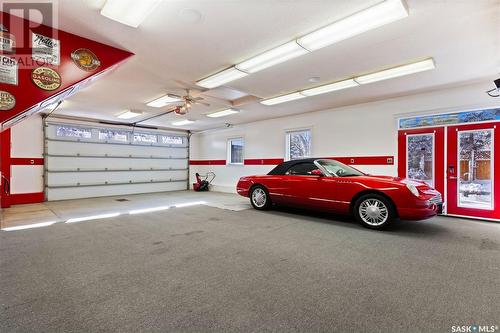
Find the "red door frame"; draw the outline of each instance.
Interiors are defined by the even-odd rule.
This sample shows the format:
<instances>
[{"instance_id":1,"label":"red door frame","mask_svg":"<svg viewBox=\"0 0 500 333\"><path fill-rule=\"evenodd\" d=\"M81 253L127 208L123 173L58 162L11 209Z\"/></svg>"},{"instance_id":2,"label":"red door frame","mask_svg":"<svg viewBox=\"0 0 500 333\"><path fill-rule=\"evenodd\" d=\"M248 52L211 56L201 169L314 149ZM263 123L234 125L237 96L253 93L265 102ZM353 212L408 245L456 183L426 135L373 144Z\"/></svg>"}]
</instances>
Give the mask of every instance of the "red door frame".
<instances>
[{"instance_id":1,"label":"red door frame","mask_svg":"<svg viewBox=\"0 0 500 333\"><path fill-rule=\"evenodd\" d=\"M451 126L447 127L447 163L448 177L447 181L448 201L448 214L472 217L476 217L490 219L500 219L500 180L500 163L498 157L500 153L500 134L497 128L500 124L500 122L491 122L493 123L470 124ZM458 131L479 130L482 129L493 129L493 201L493 210L488 210L458 207L457 205L458 197L457 189L458 179L453 178L458 176L458 158L457 154L458 144ZM452 175L449 170L452 165L455 171Z\"/></svg>"},{"instance_id":2,"label":"red door frame","mask_svg":"<svg viewBox=\"0 0 500 333\"><path fill-rule=\"evenodd\" d=\"M439 191L445 200L445 177L444 173L445 161L444 162L445 154L445 127L432 127L430 128L425 128L402 130L398 131L398 176L402 178L407 178L407 135L424 134L434 134L434 188Z\"/></svg>"}]
</instances>

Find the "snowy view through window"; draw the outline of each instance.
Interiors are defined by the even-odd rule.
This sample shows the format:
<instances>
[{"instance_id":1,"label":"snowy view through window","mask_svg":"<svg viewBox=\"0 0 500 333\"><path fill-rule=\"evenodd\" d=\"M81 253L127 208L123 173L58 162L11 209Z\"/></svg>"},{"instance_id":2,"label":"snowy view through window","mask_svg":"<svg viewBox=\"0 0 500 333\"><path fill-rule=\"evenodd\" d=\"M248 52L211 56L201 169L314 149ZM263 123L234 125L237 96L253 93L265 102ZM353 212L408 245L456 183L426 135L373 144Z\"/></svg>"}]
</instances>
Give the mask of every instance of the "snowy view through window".
<instances>
[{"instance_id":1,"label":"snowy view through window","mask_svg":"<svg viewBox=\"0 0 500 333\"><path fill-rule=\"evenodd\" d=\"M423 135L416 135L408 136L407 147L408 154L407 158L408 164L407 177L411 179L420 180L425 182L431 186L434 187L433 170L433 134L425 134Z\"/></svg>"},{"instance_id":2,"label":"snowy view through window","mask_svg":"<svg viewBox=\"0 0 500 333\"><path fill-rule=\"evenodd\" d=\"M310 156L311 148L311 131L307 130L303 131L292 132L288 133L289 137L289 160L304 158Z\"/></svg>"},{"instance_id":3,"label":"snowy view through window","mask_svg":"<svg viewBox=\"0 0 500 333\"><path fill-rule=\"evenodd\" d=\"M459 132L458 142L459 156L459 160L458 164L459 170L459 206L466 207L484 209L492 209L492 181L491 177L492 165L492 130L479 130L474 131Z\"/></svg>"}]
</instances>

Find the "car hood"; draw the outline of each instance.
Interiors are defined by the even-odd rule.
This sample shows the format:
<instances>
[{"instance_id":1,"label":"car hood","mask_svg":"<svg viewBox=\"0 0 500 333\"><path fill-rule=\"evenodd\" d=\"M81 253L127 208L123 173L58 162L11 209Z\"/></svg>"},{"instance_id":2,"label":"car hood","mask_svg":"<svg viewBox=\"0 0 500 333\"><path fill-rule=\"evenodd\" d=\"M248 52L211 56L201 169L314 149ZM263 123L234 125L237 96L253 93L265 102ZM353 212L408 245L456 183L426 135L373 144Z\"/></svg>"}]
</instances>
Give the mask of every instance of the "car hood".
<instances>
[{"instance_id":1,"label":"car hood","mask_svg":"<svg viewBox=\"0 0 500 333\"><path fill-rule=\"evenodd\" d=\"M373 175L364 175L362 176L357 176L352 178L358 181L377 182L388 184L395 184L402 185L406 186L406 184L411 184L422 190L431 189L431 188L426 182L416 180L398 177L391 176Z\"/></svg>"}]
</instances>

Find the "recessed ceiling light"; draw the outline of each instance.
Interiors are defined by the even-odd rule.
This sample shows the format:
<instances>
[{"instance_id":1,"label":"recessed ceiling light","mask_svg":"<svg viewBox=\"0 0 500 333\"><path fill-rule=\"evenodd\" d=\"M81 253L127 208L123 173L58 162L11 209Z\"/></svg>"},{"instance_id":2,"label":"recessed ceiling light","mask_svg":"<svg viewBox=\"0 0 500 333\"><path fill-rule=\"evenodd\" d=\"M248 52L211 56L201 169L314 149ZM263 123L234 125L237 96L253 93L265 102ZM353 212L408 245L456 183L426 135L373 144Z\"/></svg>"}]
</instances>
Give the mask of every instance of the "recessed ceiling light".
<instances>
[{"instance_id":1,"label":"recessed ceiling light","mask_svg":"<svg viewBox=\"0 0 500 333\"><path fill-rule=\"evenodd\" d=\"M357 86L359 85L357 82L352 79L348 79L341 81L337 82L316 87L313 88L300 91L300 93L306 96L313 96L330 92Z\"/></svg>"},{"instance_id":2,"label":"recessed ceiling light","mask_svg":"<svg viewBox=\"0 0 500 333\"><path fill-rule=\"evenodd\" d=\"M159 108L165 106L169 104L178 102L182 101L182 98L178 96L170 94L167 94L148 103L146 105L153 107Z\"/></svg>"},{"instance_id":3,"label":"recessed ceiling light","mask_svg":"<svg viewBox=\"0 0 500 333\"><path fill-rule=\"evenodd\" d=\"M342 19L297 39L297 43L309 50L313 51L349 38L362 33L379 27L398 20L408 16L408 10L402 0L387 0Z\"/></svg>"},{"instance_id":4,"label":"recessed ceiling light","mask_svg":"<svg viewBox=\"0 0 500 333\"><path fill-rule=\"evenodd\" d=\"M137 28L162 0L107 0L100 13L104 16L121 23L132 27Z\"/></svg>"},{"instance_id":5,"label":"recessed ceiling light","mask_svg":"<svg viewBox=\"0 0 500 333\"><path fill-rule=\"evenodd\" d=\"M237 110L231 109L228 109L224 110L208 114L207 113L207 117L215 118L227 116L232 114L239 113L239 111Z\"/></svg>"},{"instance_id":6,"label":"recessed ceiling light","mask_svg":"<svg viewBox=\"0 0 500 333\"><path fill-rule=\"evenodd\" d=\"M194 123L194 121L186 119L183 120L172 122L172 125L177 126L181 126L189 124Z\"/></svg>"},{"instance_id":7,"label":"recessed ceiling light","mask_svg":"<svg viewBox=\"0 0 500 333\"><path fill-rule=\"evenodd\" d=\"M117 117L121 119L129 119L142 115L142 112L139 112L127 110L127 111L124 112L118 115Z\"/></svg>"},{"instance_id":8,"label":"recessed ceiling light","mask_svg":"<svg viewBox=\"0 0 500 333\"><path fill-rule=\"evenodd\" d=\"M268 99L263 100L259 103L266 105L273 105L282 103L299 99L307 97L299 92L294 92L296 93L292 93Z\"/></svg>"},{"instance_id":9,"label":"recessed ceiling light","mask_svg":"<svg viewBox=\"0 0 500 333\"><path fill-rule=\"evenodd\" d=\"M294 41L292 41L285 44L270 50L236 65L236 68L242 71L249 73L254 73L266 68L291 59L307 53L309 52Z\"/></svg>"},{"instance_id":10,"label":"recessed ceiling light","mask_svg":"<svg viewBox=\"0 0 500 333\"><path fill-rule=\"evenodd\" d=\"M405 65L399 66L384 70L365 75L359 76L354 78L357 82L361 84L365 84L379 81L398 77L416 73L433 69L435 69L434 59L430 58L425 60Z\"/></svg>"},{"instance_id":11,"label":"recessed ceiling light","mask_svg":"<svg viewBox=\"0 0 500 333\"><path fill-rule=\"evenodd\" d=\"M316 83L320 82L320 77L318 76L314 76L316 77L312 77L307 80L312 83Z\"/></svg>"},{"instance_id":12,"label":"recessed ceiling light","mask_svg":"<svg viewBox=\"0 0 500 333\"><path fill-rule=\"evenodd\" d=\"M192 24L201 22L202 16L197 10L189 8L186 8L179 11L179 17L183 22Z\"/></svg>"},{"instance_id":13,"label":"recessed ceiling light","mask_svg":"<svg viewBox=\"0 0 500 333\"><path fill-rule=\"evenodd\" d=\"M202 87L210 89L217 87L231 81L247 76L248 74L239 70L234 67L229 68L217 73L206 78L196 82L196 84Z\"/></svg>"}]
</instances>

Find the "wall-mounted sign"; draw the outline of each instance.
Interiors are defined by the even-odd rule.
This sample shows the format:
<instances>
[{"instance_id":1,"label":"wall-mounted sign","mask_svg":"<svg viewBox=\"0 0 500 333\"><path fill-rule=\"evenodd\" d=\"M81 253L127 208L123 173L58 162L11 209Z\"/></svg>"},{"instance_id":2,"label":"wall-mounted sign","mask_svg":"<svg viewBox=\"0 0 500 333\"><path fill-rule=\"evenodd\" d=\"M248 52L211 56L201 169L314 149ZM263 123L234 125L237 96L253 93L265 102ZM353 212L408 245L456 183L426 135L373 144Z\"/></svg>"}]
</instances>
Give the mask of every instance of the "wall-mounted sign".
<instances>
[{"instance_id":1,"label":"wall-mounted sign","mask_svg":"<svg viewBox=\"0 0 500 333\"><path fill-rule=\"evenodd\" d=\"M5 53L13 53L14 51L15 43L15 39L14 35L10 34L7 28L1 24L0 25L0 52Z\"/></svg>"},{"instance_id":2,"label":"wall-mounted sign","mask_svg":"<svg viewBox=\"0 0 500 333\"><path fill-rule=\"evenodd\" d=\"M90 72L95 70L101 65L100 61L94 53L88 49L84 48L81 48L76 50L71 53L71 57L75 64L82 70Z\"/></svg>"},{"instance_id":3,"label":"wall-mounted sign","mask_svg":"<svg viewBox=\"0 0 500 333\"><path fill-rule=\"evenodd\" d=\"M47 64L56 65L60 65L60 42L59 40L44 36L36 33L32 33L32 57L34 60L41 61Z\"/></svg>"},{"instance_id":4,"label":"wall-mounted sign","mask_svg":"<svg viewBox=\"0 0 500 333\"><path fill-rule=\"evenodd\" d=\"M10 110L15 107L16 101L16 100L14 96L10 93L6 91L0 91L0 111L5 111Z\"/></svg>"},{"instance_id":5,"label":"wall-mounted sign","mask_svg":"<svg viewBox=\"0 0 500 333\"><path fill-rule=\"evenodd\" d=\"M19 84L18 83L18 65L16 59L6 56L0 55L0 83L15 85Z\"/></svg>"},{"instance_id":6,"label":"wall-mounted sign","mask_svg":"<svg viewBox=\"0 0 500 333\"><path fill-rule=\"evenodd\" d=\"M47 67L39 67L32 70L31 74L31 78L34 84L40 88L44 90L51 91L58 89L61 85L62 82L59 73L52 69Z\"/></svg>"},{"instance_id":7,"label":"wall-mounted sign","mask_svg":"<svg viewBox=\"0 0 500 333\"><path fill-rule=\"evenodd\" d=\"M399 128L402 129L435 126L443 126L451 124L468 123L491 121L496 121L500 120L500 108L495 109L491 109L471 111L460 112L437 115L420 116L408 118L401 118L399 121Z\"/></svg>"}]
</instances>

